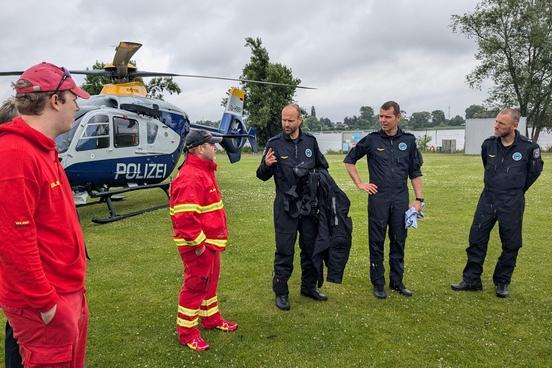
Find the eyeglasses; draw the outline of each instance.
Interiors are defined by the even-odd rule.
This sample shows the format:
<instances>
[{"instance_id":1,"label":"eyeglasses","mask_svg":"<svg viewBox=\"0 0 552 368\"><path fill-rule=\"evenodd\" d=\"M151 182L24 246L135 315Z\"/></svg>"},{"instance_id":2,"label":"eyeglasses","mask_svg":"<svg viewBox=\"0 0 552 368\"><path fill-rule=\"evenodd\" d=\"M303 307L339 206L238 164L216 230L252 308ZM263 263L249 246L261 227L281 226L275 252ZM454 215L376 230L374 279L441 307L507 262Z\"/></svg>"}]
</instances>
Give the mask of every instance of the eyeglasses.
<instances>
[{"instance_id":1,"label":"eyeglasses","mask_svg":"<svg viewBox=\"0 0 552 368\"><path fill-rule=\"evenodd\" d=\"M69 71L63 67L61 68L63 71L63 75L53 94L57 94L64 81L68 78L71 78L71 75Z\"/></svg>"}]
</instances>

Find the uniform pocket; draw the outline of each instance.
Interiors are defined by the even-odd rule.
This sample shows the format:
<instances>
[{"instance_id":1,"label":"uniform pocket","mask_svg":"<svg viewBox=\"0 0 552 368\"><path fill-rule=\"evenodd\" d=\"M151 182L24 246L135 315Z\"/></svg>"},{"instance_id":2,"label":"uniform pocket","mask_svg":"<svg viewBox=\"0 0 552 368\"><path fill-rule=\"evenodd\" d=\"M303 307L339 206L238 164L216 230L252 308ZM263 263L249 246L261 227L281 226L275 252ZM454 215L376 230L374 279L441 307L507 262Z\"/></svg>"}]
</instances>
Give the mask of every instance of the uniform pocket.
<instances>
[{"instance_id":1,"label":"uniform pocket","mask_svg":"<svg viewBox=\"0 0 552 368\"><path fill-rule=\"evenodd\" d=\"M22 356L25 365L51 367L70 367L73 357L72 353L73 349L72 344L60 346L45 346L29 344L20 347Z\"/></svg>"},{"instance_id":2,"label":"uniform pocket","mask_svg":"<svg viewBox=\"0 0 552 368\"><path fill-rule=\"evenodd\" d=\"M205 291L211 272L213 255L213 251L207 248L200 256L195 255L195 252L188 252L184 258L185 266L184 284L186 288L195 291Z\"/></svg>"}]
</instances>

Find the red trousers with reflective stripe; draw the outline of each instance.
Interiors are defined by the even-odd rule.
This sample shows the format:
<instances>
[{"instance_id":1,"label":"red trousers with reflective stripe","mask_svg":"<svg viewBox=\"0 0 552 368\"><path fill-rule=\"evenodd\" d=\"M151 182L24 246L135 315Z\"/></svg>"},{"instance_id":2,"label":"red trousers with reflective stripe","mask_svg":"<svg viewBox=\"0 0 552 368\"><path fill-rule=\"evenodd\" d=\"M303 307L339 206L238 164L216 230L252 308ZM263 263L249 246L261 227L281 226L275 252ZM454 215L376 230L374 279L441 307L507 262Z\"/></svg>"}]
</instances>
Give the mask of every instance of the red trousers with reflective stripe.
<instances>
[{"instance_id":1,"label":"red trousers with reflective stripe","mask_svg":"<svg viewBox=\"0 0 552 368\"><path fill-rule=\"evenodd\" d=\"M32 309L2 306L4 313L12 328L19 345L24 367L29 368L47 367L52 368L83 368L85 360L88 323L88 309L84 292L80 292L59 295L56 313L51 321L46 325L43 321L39 312Z\"/></svg>"},{"instance_id":2,"label":"red trousers with reflective stripe","mask_svg":"<svg viewBox=\"0 0 552 368\"><path fill-rule=\"evenodd\" d=\"M220 271L220 252L206 248L204 252L198 257L194 252L181 253L181 257L184 265L184 280L179 297L179 306L184 308L184 311L180 308L177 314L177 331L180 343L185 344L189 342L200 334L196 324L192 323L199 318L204 328L208 329L213 328L222 322L221 314L218 309L217 290ZM184 323L189 326L183 326Z\"/></svg>"}]
</instances>

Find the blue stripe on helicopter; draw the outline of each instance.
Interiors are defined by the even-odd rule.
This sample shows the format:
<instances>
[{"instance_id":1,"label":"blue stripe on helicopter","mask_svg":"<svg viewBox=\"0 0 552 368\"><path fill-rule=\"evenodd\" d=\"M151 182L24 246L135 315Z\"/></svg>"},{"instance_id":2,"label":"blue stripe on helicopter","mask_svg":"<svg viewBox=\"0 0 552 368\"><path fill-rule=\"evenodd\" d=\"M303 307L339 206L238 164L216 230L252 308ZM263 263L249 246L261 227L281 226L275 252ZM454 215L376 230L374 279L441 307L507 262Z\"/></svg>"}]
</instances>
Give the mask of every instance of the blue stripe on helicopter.
<instances>
[{"instance_id":1,"label":"blue stripe on helicopter","mask_svg":"<svg viewBox=\"0 0 552 368\"><path fill-rule=\"evenodd\" d=\"M105 185L110 187L125 186L131 183L139 185L160 183L171 174L176 164L179 156L177 151L171 154L160 155L141 157L132 157L84 162L73 164L65 169L72 187L81 186L86 186L99 187Z\"/></svg>"}]
</instances>

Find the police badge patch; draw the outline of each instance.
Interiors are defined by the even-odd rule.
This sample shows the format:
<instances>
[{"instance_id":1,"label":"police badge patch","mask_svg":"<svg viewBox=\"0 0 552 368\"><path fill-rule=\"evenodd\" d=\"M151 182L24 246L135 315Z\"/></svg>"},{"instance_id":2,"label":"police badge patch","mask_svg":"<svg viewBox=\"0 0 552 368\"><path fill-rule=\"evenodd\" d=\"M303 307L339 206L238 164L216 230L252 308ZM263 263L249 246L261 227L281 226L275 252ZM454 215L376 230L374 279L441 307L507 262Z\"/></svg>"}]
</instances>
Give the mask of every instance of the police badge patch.
<instances>
[{"instance_id":1,"label":"police badge patch","mask_svg":"<svg viewBox=\"0 0 552 368\"><path fill-rule=\"evenodd\" d=\"M540 148L535 148L533 151L533 156L536 160L537 159L539 158L541 154L540 153Z\"/></svg>"},{"instance_id":2,"label":"police badge patch","mask_svg":"<svg viewBox=\"0 0 552 368\"><path fill-rule=\"evenodd\" d=\"M407 149L407 144L403 142L401 142L398 146L399 150L404 151Z\"/></svg>"},{"instance_id":3,"label":"police badge patch","mask_svg":"<svg viewBox=\"0 0 552 368\"><path fill-rule=\"evenodd\" d=\"M519 152L515 152L514 154L513 152L512 159L515 161L520 161L522 158L522 154Z\"/></svg>"},{"instance_id":4,"label":"police badge patch","mask_svg":"<svg viewBox=\"0 0 552 368\"><path fill-rule=\"evenodd\" d=\"M312 150L308 148L305 151L306 158L307 156L309 159L312 155Z\"/></svg>"}]
</instances>

